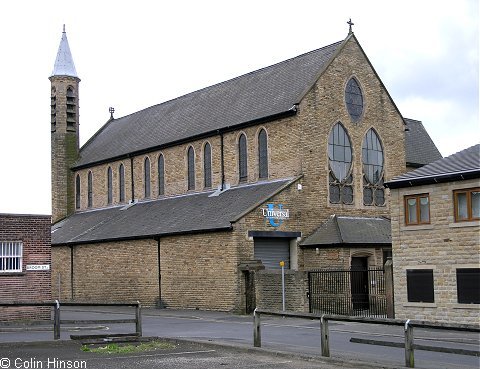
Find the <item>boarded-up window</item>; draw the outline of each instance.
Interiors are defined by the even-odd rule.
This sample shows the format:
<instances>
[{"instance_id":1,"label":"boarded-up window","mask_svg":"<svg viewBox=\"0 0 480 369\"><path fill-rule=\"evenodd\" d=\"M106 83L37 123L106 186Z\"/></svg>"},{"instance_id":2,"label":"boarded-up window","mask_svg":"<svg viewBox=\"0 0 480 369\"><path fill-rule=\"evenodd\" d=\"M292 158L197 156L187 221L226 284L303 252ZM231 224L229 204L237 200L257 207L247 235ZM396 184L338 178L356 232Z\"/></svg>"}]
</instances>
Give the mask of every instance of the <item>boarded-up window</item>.
<instances>
[{"instance_id":1,"label":"boarded-up window","mask_svg":"<svg viewBox=\"0 0 480 369\"><path fill-rule=\"evenodd\" d=\"M457 287L458 303L473 304L480 304L480 268L460 268L456 270L457 280Z\"/></svg>"},{"instance_id":2,"label":"boarded-up window","mask_svg":"<svg viewBox=\"0 0 480 369\"><path fill-rule=\"evenodd\" d=\"M411 269L406 271L407 281L407 290L408 302L413 302L434 303L434 290L433 269Z\"/></svg>"}]
</instances>

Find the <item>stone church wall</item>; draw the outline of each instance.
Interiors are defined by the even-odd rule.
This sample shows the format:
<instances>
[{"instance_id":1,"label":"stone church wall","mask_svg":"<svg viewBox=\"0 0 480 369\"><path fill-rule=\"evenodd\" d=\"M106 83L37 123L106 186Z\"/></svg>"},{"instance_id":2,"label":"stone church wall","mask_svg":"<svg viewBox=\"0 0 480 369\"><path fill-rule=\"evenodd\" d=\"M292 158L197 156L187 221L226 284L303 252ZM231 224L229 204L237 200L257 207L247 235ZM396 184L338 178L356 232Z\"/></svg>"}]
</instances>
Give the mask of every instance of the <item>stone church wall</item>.
<instances>
[{"instance_id":1,"label":"stone church wall","mask_svg":"<svg viewBox=\"0 0 480 369\"><path fill-rule=\"evenodd\" d=\"M158 286L158 244L156 240L149 239L124 241L79 245L74 245L72 249L68 246L53 246L52 251L52 258L54 262L52 268L52 296L61 300L114 302L135 301L139 300L144 306L155 306L158 302L159 291ZM71 273L73 269L73 279Z\"/></svg>"}]
</instances>

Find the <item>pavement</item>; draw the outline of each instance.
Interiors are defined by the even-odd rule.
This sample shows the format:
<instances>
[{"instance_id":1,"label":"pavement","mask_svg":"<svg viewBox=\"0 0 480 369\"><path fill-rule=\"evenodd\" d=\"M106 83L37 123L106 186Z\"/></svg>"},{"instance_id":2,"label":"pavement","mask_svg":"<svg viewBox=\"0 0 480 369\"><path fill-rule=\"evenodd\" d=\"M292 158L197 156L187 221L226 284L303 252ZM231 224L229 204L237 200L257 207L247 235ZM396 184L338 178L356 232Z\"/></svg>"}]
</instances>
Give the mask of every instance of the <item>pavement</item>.
<instances>
[{"instance_id":1,"label":"pavement","mask_svg":"<svg viewBox=\"0 0 480 369\"><path fill-rule=\"evenodd\" d=\"M143 336L162 339L174 343L174 348L133 354L109 355L81 351L81 343L70 340L70 335L134 332L134 324L115 324L62 325L61 341L53 341L52 326L0 325L0 369L11 368L41 369L46 368L166 368L321 368L327 369L380 368L404 368L404 349L350 343L350 337L365 337L398 342L404 341L402 328L352 323L330 323L331 337L330 342L331 358L320 356L320 342L319 322L305 319L274 317L262 317L262 348L253 348L253 317L220 312L190 310L142 309ZM416 351L415 356L417 368L440 369L471 369L480 367L479 357ZM479 344L479 335L462 332L426 331L415 332L416 342L478 350ZM62 307L61 320L98 319L127 319L133 317L133 310L125 308L83 308Z\"/></svg>"}]
</instances>

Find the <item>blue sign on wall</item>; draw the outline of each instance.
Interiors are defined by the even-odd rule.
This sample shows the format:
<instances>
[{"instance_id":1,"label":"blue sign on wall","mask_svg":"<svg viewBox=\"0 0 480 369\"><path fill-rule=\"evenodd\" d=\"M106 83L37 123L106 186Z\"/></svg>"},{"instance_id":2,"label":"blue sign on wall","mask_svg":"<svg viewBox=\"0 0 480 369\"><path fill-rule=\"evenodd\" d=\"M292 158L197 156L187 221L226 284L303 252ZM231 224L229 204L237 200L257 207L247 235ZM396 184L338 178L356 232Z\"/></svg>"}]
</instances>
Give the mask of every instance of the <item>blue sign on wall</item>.
<instances>
[{"instance_id":1,"label":"blue sign on wall","mask_svg":"<svg viewBox=\"0 0 480 369\"><path fill-rule=\"evenodd\" d=\"M284 220L289 218L289 209L283 209L283 205L282 204L278 204L276 210L275 208L275 204L267 204L267 208L262 208L262 213L265 218L267 218L271 226L276 227L280 226L283 222Z\"/></svg>"}]
</instances>

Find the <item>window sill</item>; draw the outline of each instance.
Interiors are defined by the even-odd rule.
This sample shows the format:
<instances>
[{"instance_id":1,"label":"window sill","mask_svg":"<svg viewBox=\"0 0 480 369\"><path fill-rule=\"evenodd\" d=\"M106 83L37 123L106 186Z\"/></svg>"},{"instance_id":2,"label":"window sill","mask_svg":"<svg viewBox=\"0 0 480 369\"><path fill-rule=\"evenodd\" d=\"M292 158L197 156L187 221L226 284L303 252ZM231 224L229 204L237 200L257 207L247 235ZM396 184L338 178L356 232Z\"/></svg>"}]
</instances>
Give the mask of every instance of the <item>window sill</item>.
<instances>
[{"instance_id":1,"label":"window sill","mask_svg":"<svg viewBox=\"0 0 480 369\"><path fill-rule=\"evenodd\" d=\"M465 222L460 222L450 223L449 226L450 228L454 228L473 227L479 227L480 225L480 221L463 221Z\"/></svg>"},{"instance_id":2,"label":"window sill","mask_svg":"<svg viewBox=\"0 0 480 369\"><path fill-rule=\"evenodd\" d=\"M27 273L23 272L0 272L0 278L3 277L10 277L19 276L23 276Z\"/></svg>"},{"instance_id":3,"label":"window sill","mask_svg":"<svg viewBox=\"0 0 480 369\"><path fill-rule=\"evenodd\" d=\"M436 303L431 303L413 302L403 303L403 307L413 307L430 308L437 308L437 307Z\"/></svg>"},{"instance_id":4,"label":"window sill","mask_svg":"<svg viewBox=\"0 0 480 369\"><path fill-rule=\"evenodd\" d=\"M453 307L455 309L459 309L476 310L480 310L480 304L458 304Z\"/></svg>"},{"instance_id":5,"label":"window sill","mask_svg":"<svg viewBox=\"0 0 480 369\"><path fill-rule=\"evenodd\" d=\"M335 208L345 208L343 207L350 208L355 208L355 204L354 203L350 204L332 203L329 202L328 205L328 207Z\"/></svg>"},{"instance_id":6,"label":"window sill","mask_svg":"<svg viewBox=\"0 0 480 369\"><path fill-rule=\"evenodd\" d=\"M402 231L409 231L426 230L430 230L434 229L434 226L431 224L426 224L424 225L413 225L403 226L399 229Z\"/></svg>"}]
</instances>

